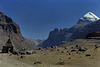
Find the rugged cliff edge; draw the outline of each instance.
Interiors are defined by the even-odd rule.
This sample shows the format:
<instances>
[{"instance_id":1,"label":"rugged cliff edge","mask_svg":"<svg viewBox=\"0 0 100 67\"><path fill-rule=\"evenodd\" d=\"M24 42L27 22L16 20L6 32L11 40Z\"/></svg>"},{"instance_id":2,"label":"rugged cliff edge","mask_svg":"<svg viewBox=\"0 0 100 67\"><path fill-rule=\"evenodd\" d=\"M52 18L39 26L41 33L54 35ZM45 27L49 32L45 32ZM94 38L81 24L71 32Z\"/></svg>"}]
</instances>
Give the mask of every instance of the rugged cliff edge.
<instances>
[{"instance_id":1,"label":"rugged cliff edge","mask_svg":"<svg viewBox=\"0 0 100 67\"><path fill-rule=\"evenodd\" d=\"M3 44L4 46L7 41L9 37L10 37L12 41L17 49L25 48L25 47L30 49L34 49L35 47L34 42L33 42L29 40L24 38L21 33L19 26L9 17L5 15L5 14L0 11L0 49L1 51Z\"/></svg>"},{"instance_id":2,"label":"rugged cliff edge","mask_svg":"<svg viewBox=\"0 0 100 67\"><path fill-rule=\"evenodd\" d=\"M100 32L100 21L98 17L94 14L92 12L88 12L88 13L83 16L83 17L78 20L78 23L70 28L68 28L60 29L60 30L56 28L52 31L50 32L48 37L47 40L46 40L42 43L38 46L40 46L46 48L46 47L55 46L62 44L66 42L74 39L78 39L85 38L88 33L96 32Z\"/></svg>"}]
</instances>

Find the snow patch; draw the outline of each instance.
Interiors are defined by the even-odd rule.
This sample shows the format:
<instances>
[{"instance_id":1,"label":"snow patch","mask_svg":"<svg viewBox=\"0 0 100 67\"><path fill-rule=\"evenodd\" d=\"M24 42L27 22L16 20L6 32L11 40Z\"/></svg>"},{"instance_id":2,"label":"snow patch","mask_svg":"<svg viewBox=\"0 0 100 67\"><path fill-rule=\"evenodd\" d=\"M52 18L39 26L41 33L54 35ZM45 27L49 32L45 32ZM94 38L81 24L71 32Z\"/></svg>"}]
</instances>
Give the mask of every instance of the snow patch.
<instances>
[{"instance_id":1,"label":"snow patch","mask_svg":"<svg viewBox=\"0 0 100 67\"><path fill-rule=\"evenodd\" d=\"M83 23L91 23L96 21L100 19L100 18L96 16L96 15L91 12L88 12L88 13L83 16L83 17L79 19L78 24Z\"/></svg>"},{"instance_id":2,"label":"snow patch","mask_svg":"<svg viewBox=\"0 0 100 67\"><path fill-rule=\"evenodd\" d=\"M89 13L85 14L83 18L85 18L95 20L99 20L100 18L98 17L94 14L91 12L87 12Z\"/></svg>"}]
</instances>

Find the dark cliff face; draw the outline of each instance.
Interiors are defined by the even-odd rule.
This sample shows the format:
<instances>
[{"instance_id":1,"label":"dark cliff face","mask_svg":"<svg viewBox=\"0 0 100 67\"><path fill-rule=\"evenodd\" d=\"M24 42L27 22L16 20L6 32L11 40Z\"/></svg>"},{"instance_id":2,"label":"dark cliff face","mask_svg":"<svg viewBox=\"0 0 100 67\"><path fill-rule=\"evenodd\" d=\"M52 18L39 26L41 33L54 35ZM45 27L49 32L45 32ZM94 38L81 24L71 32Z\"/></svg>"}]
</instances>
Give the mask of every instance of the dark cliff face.
<instances>
[{"instance_id":1,"label":"dark cliff face","mask_svg":"<svg viewBox=\"0 0 100 67\"><path fill-rule=\"evenodd\" d=\"M22 35L19 27L12 19L4 14L5 13L0 12L0 47L1 45L0 49L2 49L2 46L5 44L9 37L10 37L12 41L18 50L19 49L24 48L25 47L30 49L34 49L34 43L29 41L30 40L25 39Z\"/></svg>"},{"instance_id":2,"label":"dark cliff face","mask_svg":"<svg viewBox=\"0 0 100 67\"><path fill-rule=\"evenodd\" d=\"M90 23L83 23L77 24L72 27L68 29L66 28L61 30L55 29L54 30L50 32L48 39L46 40L41 44L39 45L45 48L47 47L60 45L68 41L76 39L84 39L88 33L96 32L100 32L100 20L97 20L97 21Z\"/></svg>"},{"instance_id":3,"label":"dark cliff face","mask_svg":"<svg viewBox=\"0 0 100 67\"><path fill-rule=\"evenodd\" d=\"M1 12L0 13L0 29L3 29L3 32L10 33L21 34L19 26L15 23L12 19Z\"/></svg>"},{"instance_id":4,"label":"dark cliff face","mask_svg":"<svg viewBox=\"0 0 100 67\"><path fill-rule=\"evenodd\" d=\"M70 32L68 32L69 29L68 28L62 29L58 30L60 29L55 28L54 30L49 33L49 35L48 39L44 41L44 42L39 45L40 46L45 47L43 48L54 46L56 46L63 43L65 40L67 36L66 37L66 33L70 33L68 34L71 35ZM69 37L70 37L70 36L69 35Z\"/></svg>"},{"instance_id":5,"label":"dark cliff face","mask_svg":"<svg viewBox=\"0 0 100 67\"><path fill-rule=\"evenodd\" d=\"M50 32L48 37L47 40L46 40L42 43L38 46L40 46L44 47L44 48L52 46L57 46L66 42L72 40L76 38L79 38L77 34L78 34L81 28L85 28L83 27L87 25L90 23L79 23L81 24L77 24L71 27L72 28L68 28L60 29L60 30L56 28L52 31Z\"/></svg>"},{"instance_id":6,"label":"dark cliff face","mask_svg":"<svg viewBox=\"0 0 100 67\"><path fill-rule=\"evenodd\" d=\"M89 39L99 39L100 41L100 32L92 32L94 33L90 33L84 38Z\"/></svg>"},{"instance_id":7,"label":"dark cliff face","mask_svg":"<svg viewBox=\"0 0 100 67\"><path fill-rule=\"evenodd\" d=\"M78 20L78 23L70 28L65 28L60 30L58 29L57 28L50 32L48 37L47 40L46 40L42 43L38 46L40 46L44 47L44 48L52 46L56 46L64 43L71 40L85 38L88 33L96 32L100 32L100 22L99 17L98 17L94 14L92 12L88 12L88 13L83 16L83 17Z\"/></svg>"}]
</instances>

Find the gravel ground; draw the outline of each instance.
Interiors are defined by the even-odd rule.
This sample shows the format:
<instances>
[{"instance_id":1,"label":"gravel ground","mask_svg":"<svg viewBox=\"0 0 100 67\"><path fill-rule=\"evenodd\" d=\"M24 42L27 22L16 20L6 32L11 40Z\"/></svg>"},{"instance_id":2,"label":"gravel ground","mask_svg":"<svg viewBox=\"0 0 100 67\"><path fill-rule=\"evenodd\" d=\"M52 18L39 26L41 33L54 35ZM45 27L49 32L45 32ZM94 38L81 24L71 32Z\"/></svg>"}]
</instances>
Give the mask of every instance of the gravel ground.
<instances>
[{"instance_id":1,"label":"gravel ground","mask_svg":"<svg viewBox=\"0 0 100 67\"><path fill-rule=\"evenodd\" d=\"M6 54L0 54L0 67L35 67L35 66L25 63L22 62L14 59L15 58L10 58L12 57Z\"/></svg>"}]
</instances>

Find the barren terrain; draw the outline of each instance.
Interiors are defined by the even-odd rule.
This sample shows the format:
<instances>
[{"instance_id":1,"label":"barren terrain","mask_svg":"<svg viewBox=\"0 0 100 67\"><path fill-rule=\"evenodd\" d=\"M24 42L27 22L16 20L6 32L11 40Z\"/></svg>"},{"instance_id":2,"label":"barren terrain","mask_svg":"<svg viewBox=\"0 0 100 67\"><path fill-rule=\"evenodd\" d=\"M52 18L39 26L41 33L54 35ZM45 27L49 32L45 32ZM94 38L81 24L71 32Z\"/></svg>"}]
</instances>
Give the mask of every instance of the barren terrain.
<instances>
[{"instance_id":1,"label":"barren terrain","mask_svg":"<svg viewBox=\"0 0 100 67\"><path fill-rule=\"evenodd\" d=\"M42 49L42 48L38 50L35 50L36 53L29 55L11 55L11 56L8 54L0 54L0 66L3 67L35 67L33 66L40 67L100 67L100 59L99 61L100 57L100 40L96 40L80 39L76 39L78 40L74 40L66 43L59 47L55 47ZM83 49L88 49L84 51L79 51L76 45L80 46L82 50ZM23 56L23 58L20 57ZM95 46L96 45L98 46Z\"/></svg>"},{"instance_id":2,"label":"barren terrain","mask_svg":"<svg viewBox=\"0 0 100 67\"><path fill-rule=\"evenodd\" d=\"M24 63L15 59L11 56L8 54L0 54L0 67L36 67L27 63Z\"/></svg>"}]
</instances>

